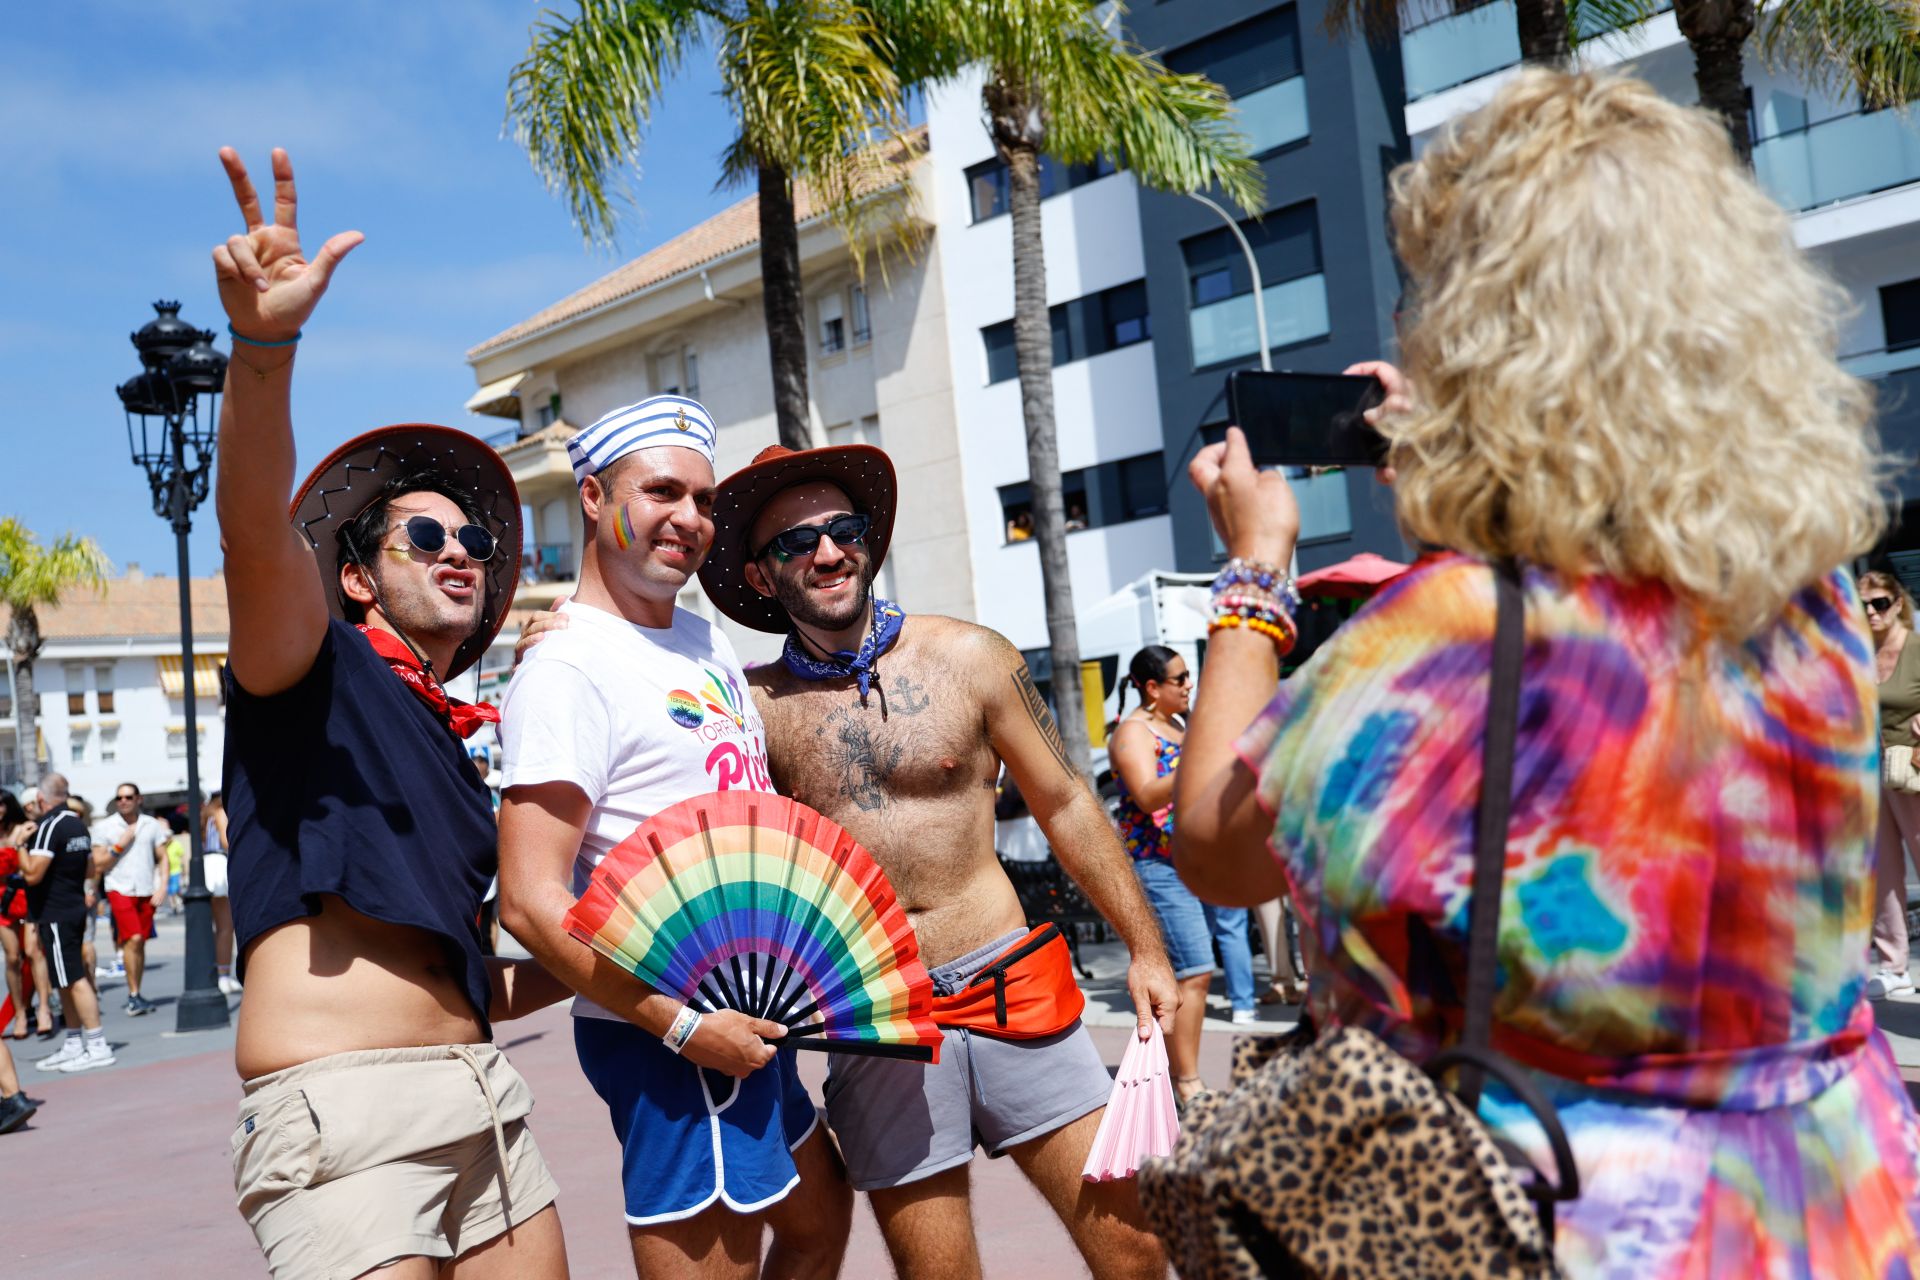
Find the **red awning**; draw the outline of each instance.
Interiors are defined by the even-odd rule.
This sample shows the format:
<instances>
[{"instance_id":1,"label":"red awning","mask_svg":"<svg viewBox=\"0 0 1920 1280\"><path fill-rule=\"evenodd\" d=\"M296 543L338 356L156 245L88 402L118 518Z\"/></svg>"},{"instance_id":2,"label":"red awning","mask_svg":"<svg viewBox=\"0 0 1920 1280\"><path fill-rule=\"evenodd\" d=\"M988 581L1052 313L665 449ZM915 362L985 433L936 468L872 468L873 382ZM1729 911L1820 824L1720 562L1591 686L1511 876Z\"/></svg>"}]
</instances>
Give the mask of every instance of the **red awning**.
<instances>
[{"instance_id":1,"label":"red awning","mask_svg":"<svg viewBox=\"0 0 1920 1280\"><path fill-rule=\"evenodd\" d=\"M1311 572L1296 580L1296 587L1302 595L1348 598L1371 596L1378 588L1407 572L1410 566L1392 561L1372 553L1362 553L1346 561Z\"/></svg>"}]
</instances>

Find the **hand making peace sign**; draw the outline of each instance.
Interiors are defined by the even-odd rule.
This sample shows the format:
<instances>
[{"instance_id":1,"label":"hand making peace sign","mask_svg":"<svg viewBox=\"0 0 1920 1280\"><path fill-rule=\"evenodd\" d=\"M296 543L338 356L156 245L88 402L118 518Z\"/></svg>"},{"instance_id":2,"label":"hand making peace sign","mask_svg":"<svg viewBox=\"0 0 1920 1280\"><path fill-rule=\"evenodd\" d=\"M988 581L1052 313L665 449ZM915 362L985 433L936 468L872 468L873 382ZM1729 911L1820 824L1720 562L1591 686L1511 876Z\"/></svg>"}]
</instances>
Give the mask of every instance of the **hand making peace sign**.
<instances>
[{"instance_id":1,"label":"hand making peace sign","mask_svg":"<svg viewBox=\"0 0 1920 1280\"><path fill-rule=\"evenodd\" d=\"M296 196L292 167L285 149L273 149L274 201L273 222L264 222L259 197L235 149L224 146L219 152L248 230L212 249L220 298L235 331L260 343L280 343L297 335L326 289L335 266L365 238L359 231L342 232L328 239L310 262L302 256L296 224Z\"/></svg>"}]
</instances>

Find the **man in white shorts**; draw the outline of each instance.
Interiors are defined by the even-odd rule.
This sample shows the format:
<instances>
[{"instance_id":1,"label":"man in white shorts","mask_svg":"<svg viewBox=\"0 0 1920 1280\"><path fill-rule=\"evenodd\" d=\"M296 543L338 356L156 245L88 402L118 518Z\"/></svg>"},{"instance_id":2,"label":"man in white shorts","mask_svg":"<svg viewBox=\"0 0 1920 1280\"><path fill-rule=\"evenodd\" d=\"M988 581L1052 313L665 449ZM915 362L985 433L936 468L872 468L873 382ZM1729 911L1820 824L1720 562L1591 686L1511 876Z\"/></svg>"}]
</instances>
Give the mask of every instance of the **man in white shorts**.
<instances>
[{"instance_id":1,"label":"man in white shorts","mask_svg":"<svg viewBox=\"0 0 1920 1280\"><path fill-rule=\"evenodd\" d=\"M609 414L568 441L587 525L579 588L564 610L570 624L538 646L514 675L501 712L506 761L500 827L500 922L553 973L575 989L575 1042L582 1070L606 1103L622 1146L625 1210L636 1269L643 1276L749 1277L760 1273L762 1227L773 1227L767 1275L828 1277L837 1273L851 1221L851 1193L791 1058L765 1041L785 1034L782 1026L727 1010L699 1015L604 960L567 933L563 919L600 861L644 820L688 797L733 789L771 791L763 729L732 646L706 619L676 608L676 598L713 544L713 424L704 406L680 396L657 396Z\"/></svg>"}]
</instances>

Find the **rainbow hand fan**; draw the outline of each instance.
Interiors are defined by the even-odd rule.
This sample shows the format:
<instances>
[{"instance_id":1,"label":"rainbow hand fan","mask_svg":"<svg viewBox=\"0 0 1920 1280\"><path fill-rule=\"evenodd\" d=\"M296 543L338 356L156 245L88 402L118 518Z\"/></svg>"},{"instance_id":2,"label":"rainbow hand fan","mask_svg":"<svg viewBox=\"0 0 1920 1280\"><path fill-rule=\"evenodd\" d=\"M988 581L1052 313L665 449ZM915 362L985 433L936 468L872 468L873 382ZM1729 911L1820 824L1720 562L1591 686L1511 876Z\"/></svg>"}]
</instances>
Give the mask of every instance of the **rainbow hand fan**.
<instances>
[{"instance_id":1,"label":"rainbow hand fan","mask_svg":"<svg viewBox=\"0 0 1920 1280\"><path fill-rule=\"evenodd\" d=\"M565 918L570 933L618 966L702 1012L729 1008L788 1026L782 1046L933 1062L943 1036L932 1020L932 984L905 914L875 859L839 825L803 804L770 793L731 791L694 797L657 813L611 851L593 873L587 889Z\"/></svg>"}]
</instances>

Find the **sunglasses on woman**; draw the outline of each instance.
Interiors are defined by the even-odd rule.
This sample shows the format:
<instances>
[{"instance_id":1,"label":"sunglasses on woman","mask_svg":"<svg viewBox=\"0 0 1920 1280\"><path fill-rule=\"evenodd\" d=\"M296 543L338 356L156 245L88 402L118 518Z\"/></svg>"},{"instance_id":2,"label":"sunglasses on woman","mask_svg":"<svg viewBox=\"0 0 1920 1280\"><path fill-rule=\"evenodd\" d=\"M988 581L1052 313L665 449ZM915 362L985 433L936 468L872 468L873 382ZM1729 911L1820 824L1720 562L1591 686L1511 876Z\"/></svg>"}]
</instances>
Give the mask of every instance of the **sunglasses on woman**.
<instances>
[{"instance_id":1,"label":"sunglasses on woman","mask_svg":"<svg viewBox=\"0 0 1920 1280\"><path fill-rule=\"evenodd\" d=\"M406 520L404 526L411 548L428 555L436 555L443 550L449 533L456 537L470 559L479 562L488 561L494 553L496 546L495 538L487 529L475 524L467 524L451 531L431 517L419 514ZM390 550L403 551L407 549L395 547Z\"/></svg>"},{"instance_id":2,"label":"sunglasses on woman","mask_svg":"<svg viewBox=\"0 0 1920 1280\"><path fill-rule=\"evenodd\" d=\"M1896 602L1892 597L1881 596L1863 599L1863 605L1869 610L1876 613L1884 613L1894 608Z\"/></svg>"},{"instance_id":3,"label":"sunglasses on woman","mask_svg":"<svg viewBox=\"0 0 1920 1280\"><path fill-rule=\"evenodd\" d=\"M753 557L757 559L771 552L779 562L785 563L795 558L813 554L823 535L839 546L863 544L872 522L868 515L855 513L838 516L818 525L795 526L774 535Z\"/></svg>"}]
</instances>

